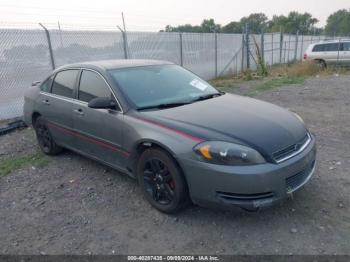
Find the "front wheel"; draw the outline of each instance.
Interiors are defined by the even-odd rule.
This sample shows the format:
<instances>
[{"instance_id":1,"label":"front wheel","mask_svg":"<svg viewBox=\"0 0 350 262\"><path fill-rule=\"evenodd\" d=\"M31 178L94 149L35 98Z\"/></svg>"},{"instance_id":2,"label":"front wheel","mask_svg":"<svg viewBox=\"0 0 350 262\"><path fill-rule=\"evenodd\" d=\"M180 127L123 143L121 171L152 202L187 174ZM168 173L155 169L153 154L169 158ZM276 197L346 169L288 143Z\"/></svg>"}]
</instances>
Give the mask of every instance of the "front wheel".
<instances>
[{"instance_id":1,"label":"front wheel","mask_svg":"<svg viewBox=\"0 0 350 262\"><path fill-rule=\"evenodd\" d=\"M62 148L56 144L48 128L46 120L42 117L41 116L37 118L35 122L34 127L39 145L42 152L48 155L54 155L60 153L62 150Z\"/></svg>"},{"instance_id":2,"label":"front wheel","mask_svg":"<svg viewBox=\"0 0 350 262\"><path fill-rule=\"evenodd\" d=\"M145 198L150 202L150 204L159 210L166 213L174 213L184 208L189 201L187 185L181 171L171 156L165 151L158 149L148 149L142 153L138 163L137 172L138 180Z\"/></svg>"}]
</instances>

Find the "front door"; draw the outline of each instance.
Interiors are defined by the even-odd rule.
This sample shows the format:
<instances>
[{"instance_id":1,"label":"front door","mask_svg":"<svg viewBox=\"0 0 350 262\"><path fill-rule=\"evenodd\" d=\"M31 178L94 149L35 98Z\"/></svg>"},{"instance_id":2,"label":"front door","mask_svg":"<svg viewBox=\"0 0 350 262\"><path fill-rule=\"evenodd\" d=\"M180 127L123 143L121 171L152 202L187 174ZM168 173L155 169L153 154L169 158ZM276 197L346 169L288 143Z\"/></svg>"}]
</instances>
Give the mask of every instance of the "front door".
<instances>
[{"instance_id":1,"label":"front door","mask_svg":"<svg viewBox=\"0 0 350 262\"><path fill-rule=\"evenodd\" d=\"M115 110L105 109L94 109L88 107L88 102L94 98L99 97L105 97L114 98L110 87L103 77L99 73L87 69L82 71L79 84L77 95L78 102L73 105L73 121L74 131L79 134L75 142L78 150L88 154L93 157L123 169L128 152L124 151L122 147L123 114L121 112L120 108L115 108Z\"/></svg>"},{"instance_id":2,"label":"front door","mask_svg":"<svg viewBox=\"0 0 350 262\"><path fill-rule=\"evenodd\" d=\"M342 50L340 54L341 59L342 63L342 64L346 65L350 65L350 42L343 42L342 45Z\"/></svg>"}]
</instances>

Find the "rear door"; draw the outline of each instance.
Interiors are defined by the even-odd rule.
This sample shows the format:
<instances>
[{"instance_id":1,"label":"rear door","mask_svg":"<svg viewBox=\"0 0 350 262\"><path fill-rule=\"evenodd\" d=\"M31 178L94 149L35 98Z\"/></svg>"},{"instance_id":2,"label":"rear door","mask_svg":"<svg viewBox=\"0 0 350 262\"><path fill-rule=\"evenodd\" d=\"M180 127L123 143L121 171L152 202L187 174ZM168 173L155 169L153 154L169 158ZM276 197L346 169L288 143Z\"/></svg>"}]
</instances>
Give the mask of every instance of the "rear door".
<instances>
[{"instance_id":1,"label":"rear door","mask_svg":"<svg viewBox=\"0 0 350 262\"><path fill-rule=\"evenodd\" d=\"M69 134L73 127L72 122L72 105L74 93L74 88L77 83L79 70L73 69L57 72L52 81L52 86L49 81L47 83L40 93L39 102L39 111L45 118L48 122L48 126L53 137L58 144L70 147L72 143L72 136Z\"/></svg>"},{"instance_id":2,"label":"rear door","mask_svg":"<svg viewBox=\"0 0 350 262\"><path fill-rule=\"evenodd\" d=\"M73 109L73 123L75 131L80 134L79 139L75 140L77 148L81 151L88 154L91 156L117 167L123 167L128 153L122 149L123 116L121 108L115 108L115 110L103 109L94 109L88 107L88 102L97 97L107 97L116 100L110 87L102 75L97 72L92 70L84 69L81 73L78 89L77 96L79 103L74 104Z\"/></svg>"}]
</instances>

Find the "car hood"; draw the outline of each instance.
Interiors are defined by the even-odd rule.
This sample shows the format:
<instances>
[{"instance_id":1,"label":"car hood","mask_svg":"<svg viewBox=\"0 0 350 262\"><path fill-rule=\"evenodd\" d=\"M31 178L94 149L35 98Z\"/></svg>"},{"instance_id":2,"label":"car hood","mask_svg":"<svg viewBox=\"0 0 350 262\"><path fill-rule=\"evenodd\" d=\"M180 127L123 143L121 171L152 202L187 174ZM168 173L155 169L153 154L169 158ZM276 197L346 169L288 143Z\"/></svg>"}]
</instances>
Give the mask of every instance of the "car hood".
<instances>
[{"instance_id":1,"label":"car hood","mask_svg":"<svg viewBox=\"0 0 350 262\"><path fill-rule=\"evenodd\" d=\"M210 140L224 140L248 145L258 150L263 154L271 156L275 152L301 141L306 136L307 131L304 125L294 114L287 110L272 104L251 98L236 95L226 94L218 97L178 107L161 110L151 111L145 111L141 113L148 118L176 129Z\"/></svg>"}]
</instances>

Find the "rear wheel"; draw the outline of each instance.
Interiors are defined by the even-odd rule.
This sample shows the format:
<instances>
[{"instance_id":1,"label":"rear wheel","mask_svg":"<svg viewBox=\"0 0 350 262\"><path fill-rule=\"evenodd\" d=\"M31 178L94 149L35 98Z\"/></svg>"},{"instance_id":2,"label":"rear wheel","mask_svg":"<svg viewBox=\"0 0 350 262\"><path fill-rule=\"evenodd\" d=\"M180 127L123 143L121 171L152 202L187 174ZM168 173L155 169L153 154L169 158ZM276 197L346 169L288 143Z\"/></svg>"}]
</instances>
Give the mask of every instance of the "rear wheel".
<instances>
[{"instance_id":1,"label":"rear wheel","mask_svg":"<svg viewBox=\"0 0 350 262\"><path fill-rule=\"evenodd\" d=\"M327 65L325 61L323 60L316 60L317 65L323 70L327 68Z\"/></svg>"},{"instance_id":2,"label":"rear wheel","mask_svg":"<svg viewBox=\"0 0 350 262\"><path fill-rule=\"evenodd\" d=\"M42 151L46 154L51 155L55 155L61 152L62 148L56 144L47 126L47 123L45 119L41 116L36 119L36 120L34 124L34 127L39 145Z\"/></svg>"},{"instance_id":3,"label":"rear wheel","mask_svg":"<svg viewBox=\"0 0 350 262\"><path fill-rule=\"evenodd\" d=\"M148 149L143 152L139 160L137 170L138 180L145 197L150 203L153 206L159 210L166 213L174 213L184 208L189 201L187 186L181 171L171 156L165 151L158 149Z\"/></svg>"}]
</instances>

